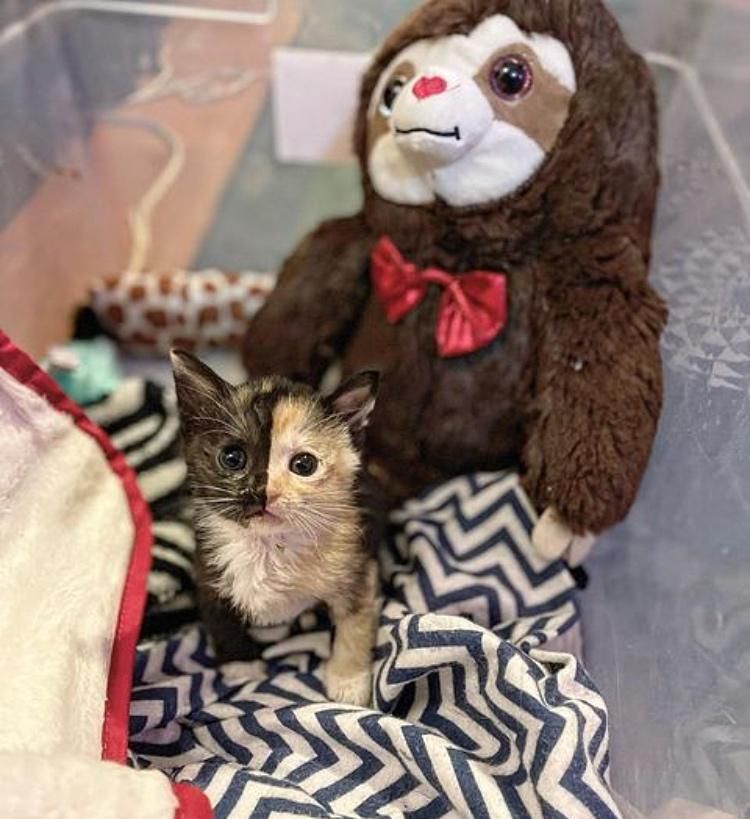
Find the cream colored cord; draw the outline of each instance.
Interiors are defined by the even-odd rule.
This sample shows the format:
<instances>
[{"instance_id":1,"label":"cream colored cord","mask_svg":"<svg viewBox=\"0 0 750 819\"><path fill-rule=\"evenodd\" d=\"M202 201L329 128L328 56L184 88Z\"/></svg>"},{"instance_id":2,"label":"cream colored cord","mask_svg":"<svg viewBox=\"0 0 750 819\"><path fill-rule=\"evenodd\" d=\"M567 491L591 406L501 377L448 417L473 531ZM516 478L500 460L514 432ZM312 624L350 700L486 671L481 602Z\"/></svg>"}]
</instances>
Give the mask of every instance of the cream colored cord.
<instances>
[{"instance_id":1,"label":"cream colored cord","mask_svg":"<svg viewBox=\"0 0 750 819\"><path fill-rule=\"evenodd\" d=\"M130 257L126 268L128 272L144 272L152 242L152 234L151 230L153 213L176 181L185 164L186 152L183 140L176 134L155 121L142 118L113 115L104 115L102 120L118 127L135 128L148 131L156 136L167 145L170 151L170 157L165 167L135 207L131 209L128 216L130 227L132 244Z\"/></svg>"}]
</instances>

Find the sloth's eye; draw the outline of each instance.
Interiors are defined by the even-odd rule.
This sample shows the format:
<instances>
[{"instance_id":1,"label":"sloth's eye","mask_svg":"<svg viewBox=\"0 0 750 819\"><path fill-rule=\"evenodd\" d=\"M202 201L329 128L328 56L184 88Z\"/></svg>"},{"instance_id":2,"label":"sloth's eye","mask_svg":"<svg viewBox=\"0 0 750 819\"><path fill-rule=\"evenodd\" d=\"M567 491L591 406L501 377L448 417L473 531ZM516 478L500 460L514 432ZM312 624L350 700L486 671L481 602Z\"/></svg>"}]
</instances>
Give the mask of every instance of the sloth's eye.
<instances>
[{"instance_id":1,"label":"sloth's eye","mask_svg":"<svg viewBox=\"0 0 750 819\"><path fill-rule=\"evenodd\" d=\"M531 89L533 82L533 75L531 67L526 59L519 55L510 55L503 57L494 64L490 71L490 84L494 93L501 98L507 100L516 100L526 95Z\"/></svg>"},{"instance_id":2,"label":"sloth's eye","mask_svg":"<svg viewBox=\"0 0 750 819\"><path fill-rule=\"evenodd\" d=\"M399 95L408 81L407 78L401 75L396 75L389 80L383 93L379 109L381 114L385 117L390 117L397 99Z\"/></svg>"}]
</instances>

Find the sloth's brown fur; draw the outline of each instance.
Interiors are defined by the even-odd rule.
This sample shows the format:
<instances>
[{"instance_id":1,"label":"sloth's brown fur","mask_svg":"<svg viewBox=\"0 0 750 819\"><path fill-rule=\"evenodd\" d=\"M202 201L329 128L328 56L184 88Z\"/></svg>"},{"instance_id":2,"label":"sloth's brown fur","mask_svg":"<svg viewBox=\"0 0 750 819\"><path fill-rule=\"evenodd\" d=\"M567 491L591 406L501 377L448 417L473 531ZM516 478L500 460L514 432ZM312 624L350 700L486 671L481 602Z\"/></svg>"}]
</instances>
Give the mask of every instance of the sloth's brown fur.
<instances>
[{"instance_id":1,"label":"sloth's brown fur","mask_svg":"<svg viewBox=\"0 0 750 819\"><path fill-rule=\"evenodd\" d=\"M621 520L631 506L648 459L661 406L662 380L658 341L667 312L647 281L652 223L658 186L656 108L652 81L645 62L628 47L614 19L599 0L432 0L411 15L386 41L364 79L355 139L365 196L363 210L354 217L326 222L304 240L284 265L276 291L249 328L244 359L251 374L280 373L316 382L332 359L342 357L345 373L373 367L383 370L382 390L369 435L372 470L394 502L432 483L466 471L518 464L537 509L554 506L575 533L597 532ZM525 187L501 201L459 210L440 201L428 206L400 206L377 196L367 175L367 106L380 75L403 48L418 39L471 31L484 17L507 14L524 30L552 34L567 47L573 59L578 87L564 128L541 169ZM371 289L368 272L370 250L381 235L388 234L406 258L422 267L437 266L455 273L476 269L505 272L509 289L509 323L503 332L488 348L456 360L438 359L433 344L438 291L397 326L389 325Z\"/></svg>"}]
</instances>

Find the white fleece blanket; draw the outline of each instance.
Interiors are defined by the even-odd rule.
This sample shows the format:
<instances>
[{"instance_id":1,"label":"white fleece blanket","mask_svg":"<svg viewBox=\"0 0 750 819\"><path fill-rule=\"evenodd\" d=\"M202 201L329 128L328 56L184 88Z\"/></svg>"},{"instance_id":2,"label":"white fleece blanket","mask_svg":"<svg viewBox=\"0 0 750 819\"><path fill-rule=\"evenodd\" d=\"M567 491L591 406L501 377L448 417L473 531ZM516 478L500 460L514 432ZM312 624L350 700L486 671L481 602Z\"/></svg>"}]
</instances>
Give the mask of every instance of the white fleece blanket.
<instances>
[{"instance_id":1,"label":"white fleece blanket","mask_svg":"<svg viewBox=\"0 0 750 819\"><path fill-rule=\"evenodd\" d=\"M125 767L127 713L134 647L143 597L149 545L148 513L140 501L132 475L98 430L58 391L45 375L0 332L0 670L0 819L170 819L208 816L200 794L176 789L162 773L137 771Z\"/></svg>"},{"instance_id":2,"label":"white fleece blanket","mask_svg":"<svg viewBox=\"0 0 750 819\"><path fill-rule=\"evenodd\" d=\"M0 751L18 751L38 748L40 736L48 753L69 752L91 757L99 757L111 648L119 607L122 581L127 569L134 532L127 499L117 476L111 471L97 443L77 427L72 418L51 408L47 401L13 379L6 371L0 371L0 425L3 431L0 449L0 582L0 667L4 668L0 706Z\"/></svg>"}]
</instances>

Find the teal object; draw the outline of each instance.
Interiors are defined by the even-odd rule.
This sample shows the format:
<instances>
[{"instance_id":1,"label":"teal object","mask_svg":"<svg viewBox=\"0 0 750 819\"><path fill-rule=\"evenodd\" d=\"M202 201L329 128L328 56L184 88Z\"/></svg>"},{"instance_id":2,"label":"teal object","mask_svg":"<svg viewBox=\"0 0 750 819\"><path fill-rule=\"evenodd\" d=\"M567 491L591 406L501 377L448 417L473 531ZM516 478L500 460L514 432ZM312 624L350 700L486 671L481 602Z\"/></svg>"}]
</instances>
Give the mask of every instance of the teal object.
<instances>
[{"instance_id":1,"label":"teal object","mask_svg":"<svg viewBox=\"0 0 750 819\"><path fill-rule=\"evenodd\" d=\"M64 392L78 404L83 405L94 403L111 394L122 380L122 373L119 362L117 347L109 338L100 337L95 339L82 341L73 341L51 350L45 363L45 367Z\"/></svg>"}]
</instances>

